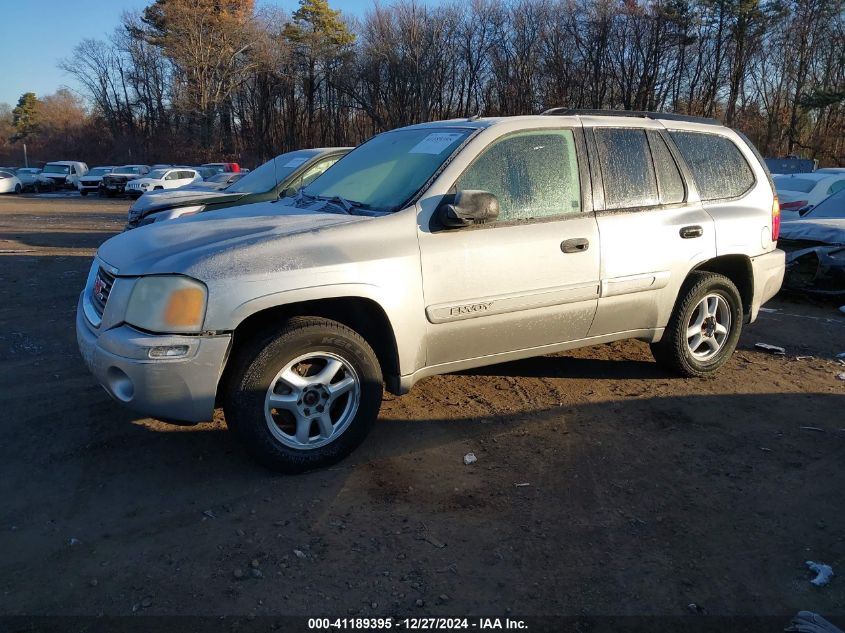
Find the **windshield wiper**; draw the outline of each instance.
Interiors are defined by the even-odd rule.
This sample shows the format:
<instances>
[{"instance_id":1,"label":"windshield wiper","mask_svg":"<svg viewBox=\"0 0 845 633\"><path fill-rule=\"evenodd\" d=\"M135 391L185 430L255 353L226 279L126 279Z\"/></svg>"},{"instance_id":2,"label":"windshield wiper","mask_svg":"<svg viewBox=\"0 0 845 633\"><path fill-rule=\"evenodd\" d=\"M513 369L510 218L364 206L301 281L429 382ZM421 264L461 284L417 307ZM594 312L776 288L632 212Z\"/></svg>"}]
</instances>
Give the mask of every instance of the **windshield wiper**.
<instances>
[{"instance_id":1,"label":"windshield wiper","mask_svg":"<svg viewBox=\"0 0 845 633\"><path fill-rule=\"evenodd\" d=\"M314 196L317 198L342 209L347 214L351 214L354 209L359 208L368 208L368 206L361 202L348 200L340 196Z\"/></svg>"}]
</instances>

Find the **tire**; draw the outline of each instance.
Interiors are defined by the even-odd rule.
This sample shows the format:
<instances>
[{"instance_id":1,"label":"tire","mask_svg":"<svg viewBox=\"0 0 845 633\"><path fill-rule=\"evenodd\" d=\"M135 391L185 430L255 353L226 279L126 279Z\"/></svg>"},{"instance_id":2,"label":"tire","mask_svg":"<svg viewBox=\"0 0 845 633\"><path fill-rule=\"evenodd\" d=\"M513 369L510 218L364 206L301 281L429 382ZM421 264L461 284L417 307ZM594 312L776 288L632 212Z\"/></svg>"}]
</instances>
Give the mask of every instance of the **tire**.
<instances>
[{"instance_id":1,"label":"tire","mask_svg":"<svg viewBox=\"0 0 845 633\"><path fill-rule=\"evenodd\" d=\"M366 437L378 416L382 395L382 376L377 357L367 342L356 332L337 322L321 318L298 317L288 321L282 329L266 330L253 338L234 356L224 392L224 412L228 427L255 459L270 469L286 473L297 473L335 463L350 454ZM283 405L275 409L270 403L271 397ZM341 392L333 397L329 390Z\"/></svg>"},{"instance_id":2,"label":"tire","mask_svg":"<svg viewBox=\"0 0 845 633\"><path fill-rule=\"evenodd\" d=\"M88 193L87 191L83 189L84 190L80 190L80 195L84 197L88 195Z\"/></svg>"},{"instance_id":3,"label":"tire","mask_svg":"<svg viewBox=\"0 0 845 633\"><path fill-rule=\"evenodd\" d=\"M117 194L113 191L108 190L106 193L107 197L110 198L114 198L116 195Z\"/></svg>"},{"instance_id":4,"label":"tire","mask_svg":"<svg viewBox=\"0 0 845 633\"><path fill-rule=\"evenodd\" d=\"M687 377L703 377L713 374L727 362L736 348L742 328L743 316L742 301L738 290L731 280L720 274L705 272L693 272L687 279L681 289L671 317L661 340L651 345L651 351L656 361L667 369Z\"/></svg>"},{"instance_id":5,"label":"tire","mask_svg":"<svg viewBox=\"0 0 845 633\"><path fill-rule=\"evenodd\" d=\"M14 189L14 193L17 194L21 194L22 190L22 188L21 184L16 184Z\"/></svg>"}]
</instances>

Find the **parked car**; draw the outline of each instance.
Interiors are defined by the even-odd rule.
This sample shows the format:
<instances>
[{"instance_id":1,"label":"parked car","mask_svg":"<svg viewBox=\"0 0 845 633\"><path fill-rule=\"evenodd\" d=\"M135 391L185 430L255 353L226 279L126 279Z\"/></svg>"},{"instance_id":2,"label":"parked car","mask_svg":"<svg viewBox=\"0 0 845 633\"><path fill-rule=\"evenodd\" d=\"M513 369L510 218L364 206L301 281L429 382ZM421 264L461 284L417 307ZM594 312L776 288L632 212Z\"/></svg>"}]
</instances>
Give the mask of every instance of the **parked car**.
<instances>
[{"instance_id":1,"label":"parked car","mask_svg":"<svg viewBox=\"0 0 845 633\"><path fill-rule=\"evenodd\" d=\"M204 180L182 187L182 190L215 191L222 190L245 176L247 172L239 172L235 173L229 172L222 172L203 179Z\"/></svg>"},{"instance_id":2,"label":"parked car","mask_svg":"<svg viewBox=\"0 0 845 633\"><path fill-rule=\"evenodd\" d=\"M126 165L121 167L117 167L110 173L103 176L102 181L102 189L110 198L124 193L128 182L137 178L143 177L150 172L150 168L145 165Z\"/></svg>"},{"instance_id":3,"label":"parked car","mask_svg":"<svg viewBox=\"0 0 845 633\"><path fill-rule=\"evenodd\" d=\"M820 219L834 219L845 220L845 188L841 188L836 192L829 196L816 205L806 207L798 212L802 220L809 219L815 220Z\"/></svg>"},{"instance_id":4,"label":"parked car","mask_svg":"<svg viewBox=\"0 0 845 633\"><path fill-rule=\"evenodd\" d=\"M202 164L201 167L212 170L216 173L228 172L232 172L236 173L241 171L240 165L238 163L230 162L221 162L219 163L210 163Z\"/></svg>"},{"instance_id":5,"label":"parked car","mask_svg":"<svg viewBox=\"0 0 845 633\"><path fill-rule=\"evenodd\" d=\"M347 153L350 148L316 148L285 153L255 169L236 182L222 190L213 192L186 188L173 191L150 192L145 194L130 207L126 229L206 211L213 211L229 207L257 202L277 200L281 197L292 195L301 187L311 182Z\"/></svg>"},{"instance_id":6,"label":"parked car","mask_svg":"<svg viewBox=\"0 0 845 633\"><path fill-rule=\"evenodd\" d=\"M133 180L127 184L126 191L131 197L138 197L149 191L156 191L168 189L177 189L180 187L202 181L202 177L195 169L179 167L180 168L169 168L154 170L150 172L144 177Z\"/></svg>"},{"instance_id":7,"label":"parked car","mask_svg":"<svg viewBox=\"0 0 845 633\"><path fill-rule=\"evenodd\" d=\"M101 166L93 168L84 176L79 179L78 188L80 195L85 196L89 193L101 193L102 187L102 181L104 176L113 172L117 168L113 166Z\"/></svg>"},{"instance_id":8,"label":"parked car","mask_svg":"<svg viewBox=\"0 0 845 633\"><path fill-rule=\"evenodd\" d=\"M845 174L814 173L810 174L782 175L773 177L784 216L784 221L789 221L798 218L797 211L805 206L818 204L825 198L835 192L845 188Z\"/></svg>"},{"instance_id":9,"label":"parked car","mask_svg":"<svg viewBox=\"0 0 845 633\"><path fill-rule=\"evenodd\" d=\"M23 167L15 170L15 174L22 183L23 191L37 191L50 190L54 188L54 181L42 175L40 168L28 167Z\"/></svg>"},{"instance_id":10,"label":"parked car","mask_svg":"<svg viewBox=\"0 0 845 633\"><path fill-rule=\"evenodd\" d=\"M5 193L21 194L23 190L23 185L22 183L15 173L9 170L0 170L0 194Z\"/></svg>"},{"instance_id":11,"label":"parked car","mask_svg":"<svg viewBox=\"0 0 845 633\"><path fill-rule=\"evenodd\" d=\"M446 121L412 126L380 134L352 151L291 198L200 214L119 234L100 246L77 310L77 335L83 359L113 398L149 416L188 421L210 420L216 401L223 404L227 425L260 462L282 471L294 472L333 463L352 451L365 437L379 414L383 381L391 393L406 393L422 377L628 338L646 340L660 364L685 376L708 376L720 368L732 355L744 323L755 321L760 306L779 290L784 272L784 252L776 248L779 224L777 198L761 157L745 138L712 120L660 114L549 111L546 115Z\"/></svg>"},{"instance_id":12,"label":"parked car","mask_svg":"<svg viewBox=\"0 0 845 633\"><path fill-rule=\"evenodd\" d=\"M88 173L89 169L86 163L78 161L54 161L46 164L42 171L42 176L52 180L56 188L62 189L67 188L76 189L78 185L78 179Z\"/></svg>"}]
</instances>

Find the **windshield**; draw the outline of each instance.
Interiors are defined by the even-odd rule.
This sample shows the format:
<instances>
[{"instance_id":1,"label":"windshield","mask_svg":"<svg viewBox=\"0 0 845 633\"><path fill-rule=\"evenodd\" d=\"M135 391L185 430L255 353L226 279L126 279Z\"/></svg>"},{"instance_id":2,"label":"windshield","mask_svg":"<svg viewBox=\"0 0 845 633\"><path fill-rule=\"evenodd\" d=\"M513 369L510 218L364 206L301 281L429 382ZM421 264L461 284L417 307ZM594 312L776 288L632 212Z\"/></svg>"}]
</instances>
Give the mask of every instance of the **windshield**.
<instances>
[{"instance_id":1,"label":"windshield","mask_svg":"<svg viewBox=\"0 0 845 633\"><path fill-rule=\"evenodd\" d=\"M225 189L229 193L266 193L272 190L289 176L298 168L307 162L317 154L311 150L299 150L282 154L258 167Z\"/></svg>"},{"instance_id":2,"label":"windshield","mask_svg":"<svg viewBox=\"0 0 845 633\"><path fill-rule=\"evenodd\" d=\"M792 191L806 193L810 192L818 183L818 181L804 178L780 177L775 177L774 180L777 190Z\"/></svg>"},{"instance_id":3,"label":"windshield","mask_svg":"<svg viewBox=\"0 0 845 633\"><path fill-rule=\"evenodd\" d=\"M41 170L37 168L19 168L16 172L16 173L21 174L37 174L41 172Z\"/></svg>"},{"instance_id":4,"label":"windshield","mask_svg":"<svg viewBox=\"0 0 845 633\"><path fill-rule=\"evenodd\" d=\"M160 180L164 178L168 171L167 169L157 169L148 173L146 177L152 179Z\"/></svg>"},{"instance_id":5,"label":"windshield","mask_svg":"<svg viewBox=\"0 0 845 633\"><path fill-rule=\"evenodd\" d=\"M87 176L97 177L98 176L102 176L111 172L113 168L104 168L94 168L88 172Z\"/></svg>"},{"instance_id":6,"label":"windshield","mask_svg":"<svg viewBox=\"0 0 845 633\"><path fill-rule=\"evenodd\" d=\"M69 174L69 167L66 165L57 165L49 164L44 167L43 173L64 174Z\"/></svg>"},{"instance_id":7,"label":"windshield","mask_svg":"<svg viewBox=\"0 0 845 633\"><path fill-rule=\"evenodd\" d=\"M399 130L380 134L350 152L303 190L306 195L327 199L339 197L353 204L359 204L375 211L394 211L399 209L411 199L473 130L457 128L423 128Z\"/></svg>"},{"instance_id":8,"label":"windshield","mask_svg":"<svg viewBox=\"0 0 845 633\"><path fill-rule=\"evenodd\" d=\"M845 188L828 197L813 208L806 214L803 217L807 219L813 219L834 218L845 219Z\"/></svg>"}]
</instances>

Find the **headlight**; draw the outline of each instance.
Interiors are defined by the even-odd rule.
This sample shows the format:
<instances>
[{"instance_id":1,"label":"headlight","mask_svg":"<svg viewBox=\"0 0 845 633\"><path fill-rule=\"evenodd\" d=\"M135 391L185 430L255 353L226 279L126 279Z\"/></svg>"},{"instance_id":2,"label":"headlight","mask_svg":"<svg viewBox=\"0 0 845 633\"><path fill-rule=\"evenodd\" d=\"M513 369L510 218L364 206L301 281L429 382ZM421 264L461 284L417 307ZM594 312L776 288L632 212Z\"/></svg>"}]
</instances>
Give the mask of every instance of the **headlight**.
<instances>
[{"instance_id":1,"label":"headlight","mask_svg":"<svg viewBox=\"0 0 845 633\"><path fill-rule=\"evenodd\" d=\"M175 275L141 277L136 283L128 303L125 319L130 325L152 332L172 333L201 332L205 314L207 299L207 290L203 284L188 277Z\"/></svg>"},{"instance_id":2,"label":"headlight","mask_svg":"<svg viewBox=\"0 0 845 633\"><path fill-rule=\"evenodd\" d=\"M149 187L148 183L142 183L138 186L143 189L145 189Z\"/></svg>"}]
</instances>

